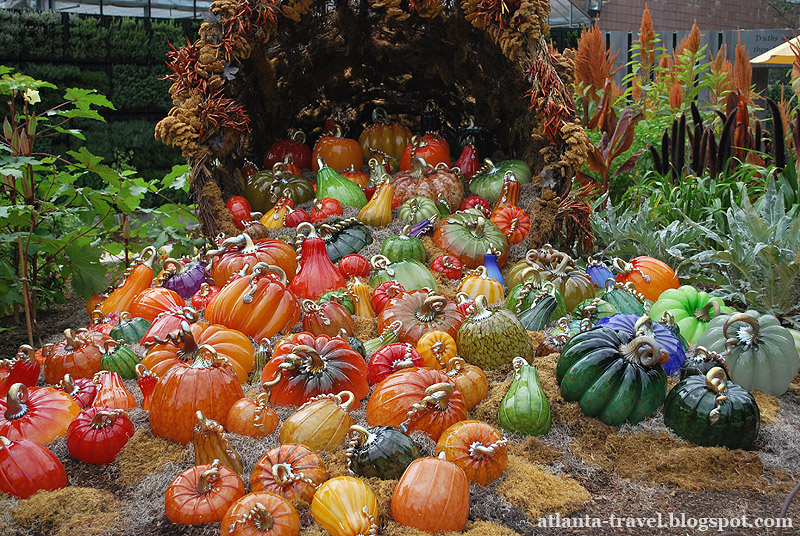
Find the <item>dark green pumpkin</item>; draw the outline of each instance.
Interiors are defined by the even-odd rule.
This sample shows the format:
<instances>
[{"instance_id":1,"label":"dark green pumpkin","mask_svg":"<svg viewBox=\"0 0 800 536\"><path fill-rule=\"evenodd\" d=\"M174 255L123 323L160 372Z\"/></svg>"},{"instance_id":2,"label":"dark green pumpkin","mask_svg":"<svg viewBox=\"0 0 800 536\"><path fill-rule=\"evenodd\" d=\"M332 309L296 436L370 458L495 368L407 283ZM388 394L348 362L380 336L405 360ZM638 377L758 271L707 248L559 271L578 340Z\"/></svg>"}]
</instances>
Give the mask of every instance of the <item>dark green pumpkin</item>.
<instances>
[{"instance_id":1,"label":"dark green pumpkin","mask_svg":"<svg viewBox=\"0 0 800 536\"><path fill-rule=\"evenodd\" d=\"M320 305L328 301L333 301L341 305L352 315L355 311L353 300L349 294L345 292L337 290L332 290L326 292L321 295L318 301Z\"/></svg>"},{"instance_id":2,"label":"dark green pumpkin","mask_svg":"<svg viewBox=\"0 0 800 536\"><path fill-rule=\"evenodd\" d=\"M257 212L266 213L286 192L291 200L298 206L311 200L315 197L313 186L309 181L302 177L281 171L279 167L283 163L277 163L273 170L262 171L255 174L250 178L245 190L245 197L250 203L253 210Z\"/></svg>"},{"instance_id":3,"label":"dark green pumpkin","mask_svg":"<svg viewBox=\"0 0 800 536\"><path fill-rule=\"evenodd\" d=\"M507 430L528 435L541 435L548 432L552 424L550 407L549 402L541 386L537 369L522 358L516 356L512 362L515 371L514 378L498 409L498 420L500 425Z\"/></svg>"},{"instance_id":4,"label":"dark green pumpkin","mask_svg":"<svg viewBox=\"0 0 800 536\"><path fill-rule=\"evenodd\" d=\"M684 362L680 370L680 379L683 380L691 376L696 375L705 376L713 367L720 367L727 372L723 355L716 352L712 352L700 345L695 348L694 356L688 357Z\"/></svg>"},{"instance_id":5,"label":"dark green pumpkin","mask_svg":"<svg viewBox=\"0 0 800 536\"><path fill-rule=\"evenodd\" d=\"M663 402L666 396L667 376L659 362L666 359L654 339L646 337L634 337L630 334L601 326L574 335L564 347L557 365L556 376L561 388L562 397L567 401L577 401L585 414L594 417L611 426L618 426L624 422L637 423L652 415Z\"/></svg>"},{"instance_id":6,"label":"dark green pumpkin","mask_svg":"<svg viewBox=\"0 0 800 536\"><path fill-rule=\"evenodd\" d=\"M633 287L632 283L625 285L609 280L605 289L599 292L599 297L614 306L619 314L633 314L640 316L647 314L645 310L645 298Z\"/></svg>"},{"instance_id":7,"label":"dark green pumpkin","mask_svg":"<svg viewBox=\"0 0 800 536\"><path fill-rule=\"evenodd\" d=\"M760 426L760 412L755 399L750 393L741 387L727 380L726 374L720 367L714 367L705 375L693 375L684 379L671 390L665 400L664 417L665 424L682 438L700 446L722 446L732 449L750 449L758 434Z\"/></svg>"},{"instance_id":8,"label":"dark green pumpkin","mask_svg":"<svg viewBox=\"0 0 800 536\"><path fill-rule=\"evenodd\" d=\"M528 309L517 314L518 318L527 331L542 331L551 320L557 308L558 304L556 296L557 291L552 283L546 282L542 289L537 292L532 304Z\"/></svg>"},{"instance_id":9,"label":"dark green pumpkin","mask_svg":"<svg viewBox=\"0 0 800 536\"><path fill-rule=\"evenodd\" d=\"M102 369L107 371L116 372L124 379L133 379L137 378L135 368L139 361L137 355L120 340L109 339L105 343L101 359L101 365Z\"/></svg>"},{"instance_id":10,"label":"dark green pumpkin","mask_svg":"<svg viewBox=\"0 0 800 536\"><path fill-rule=\"evenodd\" d=\"M488 309L485 296L480 295L476 298L473 306L474 310L462 323L457 333L456 344L460 355L466 362L484 369L494 369L506 364L510 364L515 357L520 356L527 360L531 360L533 356L533 347L525 328L513 313L504 308L494 309Z\"/></svg>"},{"instance_id":11,"label":"dark green pumpkin","mask_svg":"<svg viewBox=\"0 0 800 536\"><path fill-rule=\"evenodd\" d=\"M334 264L339 262L346 255L357 253L365 247L373 243L373 238L368 228L361 223L355 218L350 218L341 220L335 220L329 224L324 224L319 227L319 236L324 240L329 258Z\"/></svg>"},{"instance_id":12,"label":"dark green pumpkin","mask_svg":"<svg viewBox=\"0 0 800 536\"><path fill-rule=\"evenodd\" d=\"M398 282L407 291L425 288L429 288L435 291L438 290L438 284L429 269L423 264L416 260L406 260L395 262L389 262L387 258L381 255L377 255L370 260L374 271L369 280L369 285L374 289L382 283L393 280Z\"/></svg>"},{"instance_id":13,"label":"dark green pumpkin","mask_svg":"<svg viewBox=\"0 0 800 536\"><path fill-rule=\"evenodd\" d=\"M129 344L138 344L150 328L152 324L146 319L139 317L132 318L129 312L125 311L120 314L118 325L110 330L109 336L117 340L121 340Z\"/></svg>"},{"instance_id":14,"label":"dark green pumpkin","mask_svg":"<svg viewBox=\"0 0 800 536\"><path fill-rule=\"evenodd\" d=\"M577 320L581 320L585 318L589 319L592 325L596 324L598 320L611 316L618 313L616 307L608 302L600 298L593 298L582 302L573 310L572 317Z\"/></svg>"},{"instance_id":15,"label":"dark green pumpkin","mask_svg":"<svg viewBox=\"0 0 800 536\"><path fill-rule=\"evenodd\" d=\"M418 446L407 436L395 427L387 426L377 426L368 429L355 425L350 428L346 452L348 463L348 470L357 475L368 478L378 478L388 480L399 479L410 463L421 456Z\"/></svg>"},{"instance_id":16,"label":"dark green pumpkin","mask_svg":"<svg viewBox=\"0 0 800 536\"><path fill-rule=\"evenodd\" d=\"M387 237L384 241L381 247L381 254L388 258L392 262L396 262L404 260L415 260L424 264L427 259L426 251L422 242L419 238L413 236L409 236L410 230L410 226L406 226L400 234Z\"/></svg>"},{"instance_id":17,"label":"dark green pumpkin","mask_svg":"<svg viewBox=\"0 0 800 536\"><path fill-rule=\"evenodd\" d=\"M542 289L542 283L535 278L531 278L513 286L509 292L504 307L517 314L530 308L534 303L538 291ZM554 287L557 304L556 308L552 316L555 318L560 318L568 315L563 297L560 291Z\"/></svg>"},{"instance_id":18,"label":"dark green pumpkin","mask_svg":"<svg viewBox=\"0 0 800 536\"><path fill-rule=\"evenodd\" d=\"M532 174L529 166L524 162L520 160L508 160L502 161L495 165L491 160L485 159L484 164L481 168L473 177L469 185L469 189L476 195L482 197L491 203L495 203L500 197L503 185L503 178L506 171L512 171L520 184L527 184L531 182L532 178Z\"/></svg>"}]
</instances>

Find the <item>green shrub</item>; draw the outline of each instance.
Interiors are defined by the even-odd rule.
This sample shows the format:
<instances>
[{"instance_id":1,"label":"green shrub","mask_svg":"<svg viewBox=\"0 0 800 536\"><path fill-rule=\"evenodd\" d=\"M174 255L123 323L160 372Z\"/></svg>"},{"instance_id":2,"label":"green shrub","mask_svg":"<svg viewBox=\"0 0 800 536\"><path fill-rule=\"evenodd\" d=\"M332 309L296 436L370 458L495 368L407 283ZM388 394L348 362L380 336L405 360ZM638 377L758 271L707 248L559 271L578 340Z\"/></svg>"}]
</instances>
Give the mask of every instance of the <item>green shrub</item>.
<instances>
[{"instance_id":1,"label":"green shrub","mask_svg":"<svg viewBox=\"0 0 800 536\"><path fill-rule=\"evenodd\" d=\"M60 59L64 57L63 27L61 14L53 11L38 12L34 11L20 11L20 19L24 27L22 37L22 51L26 57L50 60L55 59Z\"/></svg>"},{"instance_id":2,"label":"green shrub","mask_svg":"<svg viewBox=\"0 0 800 536\"><path fill-rule=\"evenodd\" d=\"M25 29L19 11L5 10L0 10L0 57L7 59L15 59L19 57L22 51L23 44L22 39Z\"/></svg>"},{"instance_id":3,"label":"green shrub","mask_svg":"<svg viewBox=\"0 0 800 536\"><path fill-rule=\"evenodd\" d=\"M168 92L169 82L157 80L165 74L165 66L156 66L152 67L136 65L122 65L113 65L112 70L113 87L111 93L111 100L119 110L151 110L168 111L171 104Z\"/></svg>"},{"instance_id":4,"label":"green shrub","mask_svg":"<svg viewBox=\"0 0 800 536\"><path fill-rule=\"evenodd\" d=\"M108 29L104 27L101 19L96 17L82 17L73 14L69 16L69 50L68 57L78 60L94 60L106 58Z\"/></svg>"},{"instance_id":5,"label":"green shrub","mask_svg":"<svg viewBox=\"0 0 800 536\"><path fill-rule=\"evenodd\" d=\"M182 26L172 21L159 21L155 20L151 22L152 36L149 50L151 58L157 61L166 61L166 54L170 49L170 44L177 48L186 43Z\"/></svg>"},{"instance_id":6,"label":"green shrub","mask_svg":"<svg viewBox=\"0 0 800 536\"><path fill-rule=\"evenodd\" d=\"M138 62L147 60L149 43L147 32L143 19L124 17L113 21L110 26L109 39L109 46L111 59L115 61L131 61Z\"/></svg>"}]
</instances>

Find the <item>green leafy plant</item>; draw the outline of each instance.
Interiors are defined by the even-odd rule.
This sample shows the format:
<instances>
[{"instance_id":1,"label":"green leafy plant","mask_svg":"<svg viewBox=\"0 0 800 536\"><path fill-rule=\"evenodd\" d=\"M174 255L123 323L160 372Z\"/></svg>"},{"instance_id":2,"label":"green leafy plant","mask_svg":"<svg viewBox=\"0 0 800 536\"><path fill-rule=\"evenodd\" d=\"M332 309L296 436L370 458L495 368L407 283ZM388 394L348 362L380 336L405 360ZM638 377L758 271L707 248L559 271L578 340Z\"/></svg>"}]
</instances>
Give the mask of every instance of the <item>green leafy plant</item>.
<instances>
[{"instance_id":1,"label":"green leafy plant","mask_svg":"<svg viewBox=\"0 0 800 536\"><path fill-rule=\"evenodd\" d=\"M73 14L69 18L69 56L74 59L80 60L97 59L105 59L108 48L107 42L108 30L102 23L102 19L95 17L83 17Z\"/></svg>"}]
</instances>

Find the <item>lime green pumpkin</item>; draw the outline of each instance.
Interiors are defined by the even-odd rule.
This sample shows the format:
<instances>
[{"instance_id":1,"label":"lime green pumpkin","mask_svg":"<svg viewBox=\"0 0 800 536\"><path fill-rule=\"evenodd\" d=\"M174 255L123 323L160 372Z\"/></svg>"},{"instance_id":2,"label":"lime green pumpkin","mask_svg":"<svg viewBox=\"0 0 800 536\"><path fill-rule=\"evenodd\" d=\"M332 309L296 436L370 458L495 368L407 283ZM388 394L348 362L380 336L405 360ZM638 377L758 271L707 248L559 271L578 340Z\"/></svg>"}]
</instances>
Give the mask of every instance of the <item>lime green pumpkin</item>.
<instances>
[{"instance_id":1,"label":"lime green pumpkin","mask_svg":"<svg viewBox=\"0 0 800 536\"><path fill-rule=\"evenodd\" d=\"M725 353L725 361L732 381L748 390L760 390L777 397L781 396L787 391L792 380L800 367L800 361L793 337L789 330L781 326L776 317L751 310L744 313L722 314L712 319L708 324L705 332L698 341L698 345L705 347L712 352Z\"/></svg>"},{"instance_id":2,"label":"lime green pumpkin","mask_svg":"<svg viewBox=\"0 0 800 536\"><path fill-rule=\"evenodd\" d=\"M537 369L521 357L515 357L512 362L514 369L514 378L498 409L498 420L501 427L510 431L527 435L542 435L548 432L552 424L550 407L549 402L541 386Z\"/></svg>"},{"instance_id":3,"label":"lime green pumpkin","mask_svg":"<svg viewBox=\"0 0 800 536\"><path fill-rule=\"evenodd\" d=\"M663 402L666 396L667 376L659 362L669 359L669 355L662 351L654 339L642 336L634 338L631 334L601 326L577 334L570 339L563 349L557 365L556 378L561 387L562 397L567 401L577 401L586 416L594 417L611 426L618 426L624 422L637 423L652 415Z\"/></svg>"},{"instance_id":4,"label":"lime green pumpkin","mask_svg":"<svg viewBox=\"0 0 800 536\"><path fill-rule=\"evenodd\" d=\"M473 177L469 185L469 189L476 195L482 197L491 203L495 203L500 197L503 186L503 177L507 171L512 171L517 181L521 184L526 184L530 183L532 179L532 175L530 167L524 162L520 160L504 160L495 165L491 160L485 159L484 164Z\"/></svg>"},{"instance_id":5,"label":"lime green pumpkin","mask_svg":"<svg viewBox=\"0 0 800 536\"><path fill-rule=\"evenodd\" d=\"M755 399L748 391L728 380L723 369L715 366L705 375L693 375L684 379L674 387L667 396L664 405L664 424L675 432L678 436L699 446L722 446L732 449L750 449L758 435L760 424L760 412Z\"/></svg>"},{"instance_id":6,"label":"lime green pumpkin","mask_svg":"<svg viewBox=\"0 0 800 536\"><path fill-rule=\"evenodd\" d=\"M325 243L326 251L332 263L338 263L344 256L360 252L365 247L373 243L373 238L369 229L355 218L348 218L341 220L334 220L329 224L323 224L318 227L319 235Z\"/></svg>"},{"instance_id":7,"label":"lime green pumpkin","mask_svg":"<svg viewBox=\"0 0 800 536\"><path fill-rule=\"evenodd\" d=\"M359 210L368 202L363 190L353 182L342 176L333 169L327 166L322 158L318 158L319 171L317 173L317 190L316 195L317 199L322 199L328 197L338 200L342 205L352 207Z\"/></svg>"},{"instance_id":8,"label":"lime green pumpkin","mask_svg":"<svg viewBox=\"0 0 800 536\"><path fill-rule=\"evenodd\" d=\"M114 339L121 340L129 344L139 343L145 334L150 328L152 324L146 319L139 317L133 318L129 312L125 311L120 314L118 325L110 330L109 335Z\"/></svg>"},{"instance_id":9,"label":"lime green pumpkin","mask_svg":"<svg viewBox=\"0 0 800 536\"><path fill-rule=\"evenodd\" d=\"M390 262L384 255L376 255L370 260L374 271L373 275L369 278L369 285L374 289L379 285L387 281L395 280L400 284L408 291L418 289L429 288L435 291L439 289L436 281L429 269L423 264L416 260L411 259L395 262Z\"/></svg>"},{"instance_id":10,"label":"lime green pumpkin","mask_svg":"<svg viewBox=\"0 0 800 536\"><path fill-rule=\"evenodd\" d=\"M458 330L456 340L456 345L460 355L466 362L484 369L494 369L506 364L511 363L514 357L520 356L530 361L533 356L533 349L531 341L524 327L513 313L504 308L488 309L485 296L480 295L475 299L472 313L465 318Z\"/></svg>"},{"instance_id":11,"label":"lime green pumpkin","mask_svg":"<svg viewBox=\"0 0 800 536\"><path fill-rule=\"evenodd\" d=\"M436 202L426 197L417 196L409 199L402 204L398 210L398 218L413 225L419 223L423 220L431 218L439 215L439 211Z\"/></svg>"},{"instance_id":12,"label":"lime green pumpkin","mask_svg":"<svg viewBox=\"0 0 800 536\"><path fill-rule=\"evenodd\" d=\"M433 240L436 245L457 258L467 268L473 269L483 264L485 255L493 249L497 252L497 261L499 268L505 266L508 258L509 244L505 235L495 224L490 221L476 207L468 210L457 212L440 221L434 233Z\"/></svg>"},{"instance_id":13,"label":"lime green pumpkin","mask_svg":"<svg viewBox=\"0 0 800 536\"><path fill-rule=\"evenodd\" d=\"M724 305L723 299L711 297L704 291L699 291L691 285L683 285L676 289L666 289L651 307L649 315L653 320L660 321L667 312L672 315L673 321L678 325L681 334L689 344L696 344L705 331L709 322L721 313L731 313L732 309Z\"/></svg>"},{"instance_id":14,"label":"lime green pumpkin","mask_svg":"<svg viewBox=\"0 0 800 536\"><path fill-rule=\"evenodd\" d=\"M107 371L116 372L124 379L133 379L137 378L135 368L139 361L137 355L120 340L109 339L105 341L104 348L101 359L101 365L102 369Z\"/></svg>"},{"instance_id":15,"label":"lime green pumpkin","mask_svg":"<svg viewBox=\"0 0 800 536\"><path fill-rule=\"evenodd\" d=\"M521 312L530 308L533 304L538 291L542 289L542 284L535 278L531 278L523 282L518 283L511 288L505 302L505 307L516 314L520 314ZM552 317L555 318L560 318L567 315L566 307L564 301L563 296L557 288L554 288L557 305Z\"/></svg>"},{"instance_id":16,"label":"lime green pumpkin","mask_svg":"<svg viewBox=\"0 0 800 536\"><path fill-rule=\"evenodd\" d=\"M262 171L255 174L250 178L245 190L245 196L254 211L264 214L275 205L278 199L285 196L290 198L296 206L308 202L314 198L314 192L312 184L303 177L283 171L283 163L276 163L272 171Z\"/></svg>"},{"instance_id":17,"label":"lime green pumpkin","mask_svg":"<svg viewBox=\"0 0 800 536\"><path fill-rule=\"evenodd\" d=\"M381 247L381 254L387 258L392 262L396 262L404 260L415 260L422 263L426 263L427 257L423 242L418 237L409 236L411 227L407 225L400 234L387 237L384 241Z\"/></svg>"}]
</instances>

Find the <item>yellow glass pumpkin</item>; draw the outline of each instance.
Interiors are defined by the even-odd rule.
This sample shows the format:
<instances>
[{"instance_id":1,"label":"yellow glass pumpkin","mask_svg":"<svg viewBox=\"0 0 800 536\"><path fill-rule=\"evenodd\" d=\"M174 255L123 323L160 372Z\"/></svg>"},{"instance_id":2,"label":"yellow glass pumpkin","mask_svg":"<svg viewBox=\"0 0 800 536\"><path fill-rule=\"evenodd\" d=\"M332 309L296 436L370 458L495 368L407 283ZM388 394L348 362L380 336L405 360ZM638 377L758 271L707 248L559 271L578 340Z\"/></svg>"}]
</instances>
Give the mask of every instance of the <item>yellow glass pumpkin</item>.
<instances>
[{"instance_id":1,"label":"yellow glass pumpkin","mask_svg":"<svg viewBox=\"0 0 800 536\"><path fill-rule=\"evenodd\" d=\"M353 422L348 411L355 398L354 394L349 391L343 391L337 395L325 394L314 397L304 404L291 416L284 423L279 436L282 444L302 444L316 451L331 451L337 449L344 443L349 429Z\"/></svg>"},{"instance_id":2,"label":"yellow glass pumpkin","mask_svg":"<svg viewBox=\"0 0 800 536\"><path fill-rule=\"evenodd\" d=\"M367 225L374 227L383 227L392 222L392 202L394 194L394 187L389 183L390 176L382 172L380 181L372 197L360 211L358 217L359 221ZM380 165L376 159L370 159L369 164L371 169Z\"/></svg>"},{"instance_id":3,"label":"yellow glass pumpkin","mask_svg":"<svg viewBox=\"0 0 800 536\"><path fill-rule=\"evenodd\" d=\"M423 335L417 343L416 349L424 361L425 366L433 369L440 370L444 368L451 358L455 357L457 352L456 343L454 339L449 333L439 330L434 330Z\"/></svg>"},{"instance_id":4,"label":"yellow glass pumpkin","mask_svg":"<svg viewBox=\"0 0 800 536\"><path fill-rule=\"evenodd\" d=\"M482 265L477 267L474 274L468 276L463 279L458 289L459 292L463 292L468 296L473 299L480 295L486 296L487 303L490 304L505 300L505 296L503 286L500 282L493 278L489 277L485 266Z\"/></svg>"},{"instance_id":5,"label":"yellow glass pumpkin","mask_svg":"<svg viewBox=\"0 0 800 536\"><path fill-rule=\"evenodd\" d=\"M348 476L339 476L325 482L318 487L311 503L310 512L316 522L333 536L356 536L376 533L378 522L377 500L375 494L363 480Z\"/></svg>"}]
</instances>

